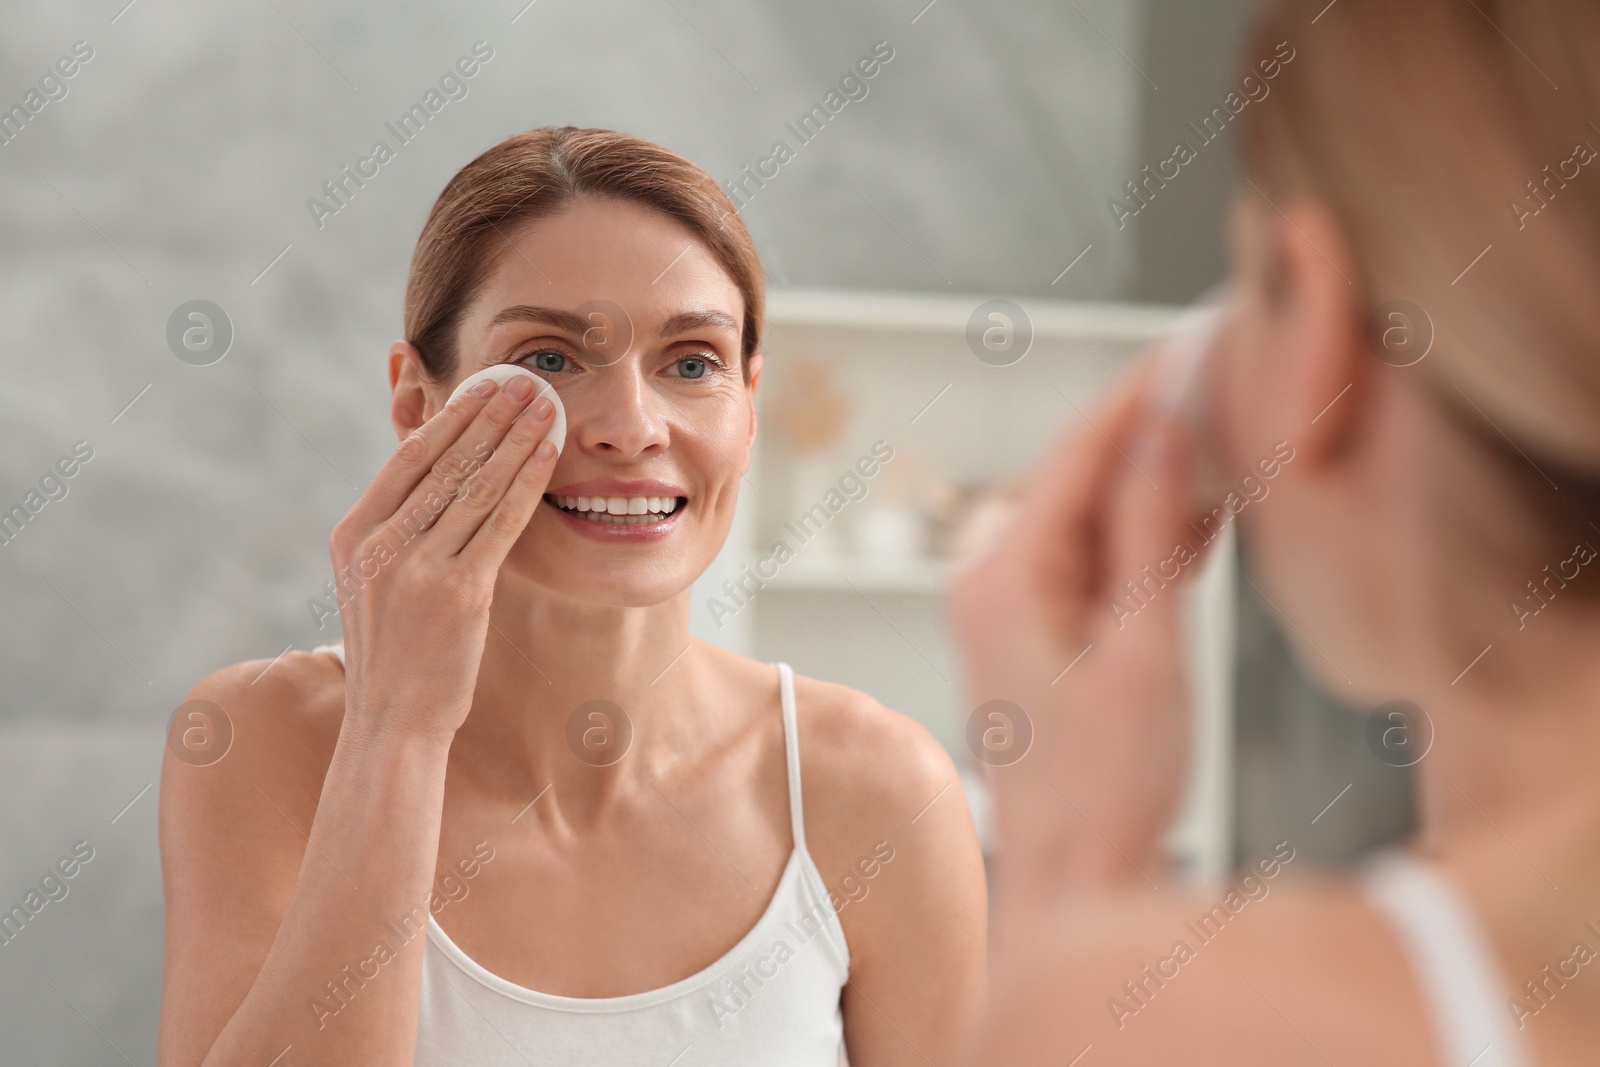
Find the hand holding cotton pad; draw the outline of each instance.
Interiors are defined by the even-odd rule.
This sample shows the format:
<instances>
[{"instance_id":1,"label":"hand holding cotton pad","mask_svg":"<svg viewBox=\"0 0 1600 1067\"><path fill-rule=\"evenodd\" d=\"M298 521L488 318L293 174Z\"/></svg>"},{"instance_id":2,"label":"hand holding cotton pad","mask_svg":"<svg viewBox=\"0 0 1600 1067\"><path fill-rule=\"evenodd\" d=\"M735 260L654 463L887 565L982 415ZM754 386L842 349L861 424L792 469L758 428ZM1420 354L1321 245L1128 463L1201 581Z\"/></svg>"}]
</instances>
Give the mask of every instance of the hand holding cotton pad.
<instances>
[{"instance_id":1,"label":"hand holding cotton pad","mask_svg":"<svg viewBox=\"0 0 1600 1067\"><path fill-rule=\"evenodd\" d=\"M1213 395L1214 360L1229 294L1226 288L1218 285L1177 318L1157 343L1158 377L1154 399L1156 409L1163 417L1181 419L1187 424L1195 449L1191 483L1191 506L1201 513L1213 509L1230 488L1223 472Z\"/></svg>"},{"instance_id":2,"label":"hand holding cotton pad","mask_svg":"<svg viewBox=\"0 0 1600 1067\"><path fill-rule=\"evenodd\" d=\"M559 457L564 447L567 424L563 403L549 382L525 367L514 364L497 364L470 375L458 384L447 401L451 401L481 381L492 380L503 386L511 379L518 376L525 376L532 380L536 390L536 396L548 397L554 408L554 420L545 438L554 443Z\"/></svg>"}]
</instances>

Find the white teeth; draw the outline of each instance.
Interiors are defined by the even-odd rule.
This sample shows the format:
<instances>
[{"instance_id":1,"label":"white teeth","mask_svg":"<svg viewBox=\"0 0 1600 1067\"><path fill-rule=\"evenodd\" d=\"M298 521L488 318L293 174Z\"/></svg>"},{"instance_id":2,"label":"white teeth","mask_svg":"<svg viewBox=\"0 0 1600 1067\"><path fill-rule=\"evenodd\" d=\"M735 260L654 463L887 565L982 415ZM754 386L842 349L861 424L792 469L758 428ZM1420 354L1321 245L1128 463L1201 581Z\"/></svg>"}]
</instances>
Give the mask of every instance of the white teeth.
<instances>
[{"instance_id":1,"label":"white teeth","mask_svg":"<svg viewBox=\"0 0 1600 1067\"><path fill-rule=\"evenodd\" d=\"M671 496L659 497L612 497L552 495L550 500L562 509L598 518L625 520L637 517L667 515L675 512L679 498Z\"/></svg>"}]
</instances>

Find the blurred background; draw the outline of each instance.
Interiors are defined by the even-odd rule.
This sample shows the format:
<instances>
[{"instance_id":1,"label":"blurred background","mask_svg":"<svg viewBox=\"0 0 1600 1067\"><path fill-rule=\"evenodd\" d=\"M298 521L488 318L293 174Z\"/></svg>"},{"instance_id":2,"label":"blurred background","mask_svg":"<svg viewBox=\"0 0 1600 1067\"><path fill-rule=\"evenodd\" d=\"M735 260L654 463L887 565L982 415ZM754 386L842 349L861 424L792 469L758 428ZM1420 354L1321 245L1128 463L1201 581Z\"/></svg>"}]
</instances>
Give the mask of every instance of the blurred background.
<instances>
[{"instance_id":1,"label":"blurred background","mask_svg":"<svg viewBox=\"0 0 1600 1067\"><path fill-rule=\"evenodd\" d=\"M1235 87L1235 54L1248 6L1240 0L1047 0L770 3L668 0L341 3L265 0L226 5L108 0L7 5L0 42L1 233L0 512L27 509L0 541L0 910L20 903L50 865L84 840L94 859L0 951L0 1058L13 1063L154 1063L163 916L156 832L157 776L169 718L195 680L225 664L338 640L337 619L318 607L329 572L326 536L393 448L383 356L396 337L410 249L434 197L459 166L513 131L550 124L613 127L671 146L735 188L774 289L761 441L728 548L694 593L694 631L706 639L862 689L925 722L967 770L981 820L982 778L939 599L950 530L967 507L1023 468L1149 338L1224 274L1221 223L1234 167L1226 129L1141 204L1128 190ZM1280 619L1225 557L1195 597L1200 759L1176 858L1211 876L1287 837L1313 862L1339 864L1411 825L1410 779L1368 749L1362 719L1310 690L1284 652ZM861 458L887 446L894 456L803 545L786 531ZM93 456L48 497L39 482L74 447ZM359 185L345 176L381 139L393 155ZM787 535L795 557L759 583L746 579ZM875 75L840 86L864 56L879 58ZM441 78L471 55L477 71L441 87Z\"/></svg>"}]
</instances>

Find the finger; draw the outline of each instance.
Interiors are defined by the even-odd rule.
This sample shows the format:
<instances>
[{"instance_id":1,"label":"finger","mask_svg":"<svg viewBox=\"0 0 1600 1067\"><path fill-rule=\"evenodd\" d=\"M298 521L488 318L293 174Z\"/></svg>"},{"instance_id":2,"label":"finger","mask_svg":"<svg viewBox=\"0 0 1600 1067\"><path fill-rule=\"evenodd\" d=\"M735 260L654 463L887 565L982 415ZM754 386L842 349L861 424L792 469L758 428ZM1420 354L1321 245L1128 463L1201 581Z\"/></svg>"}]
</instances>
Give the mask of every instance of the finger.
<instances>
[{"instance_id":1,"label":"finger","mask_svg":"<svg viewBox=\"0 0 1600 1067\"><path fill-rule=\"evenodd\" d=\"M1080 509L1087 490L1104 477L1105 468L1115 461L1125 461L1129 435L1138 418L1142 398L1148 390L1151 366L1143 362L1112 387L1108 396L1079 417L1039 463L1020 504L1023 515L1030 519L1049 520Z\"/></svg>"},{"instance_id":2,"label":"finger","mask_svg":"<svg viewBox=\"0 0 1600 1067\"><path fill-rule=\"evenodd\" d=\"M482 389L483 383L453 400L399 443L350 512L348 518L364 531L374 528L390 519L413 493L439 460L474 421L486 405L496 398L499 386L491 382L488 389Z\"/></svg>"},{"instance_id":3,"label":"finger","mask_svg":"<svg viewBox=\"0 0 1600 1067\"><path fill-rule=\"evenodd\" d=\"M1106 539L1108 564L1106 574L1108 603L1120 603L1122 608L1111 607L1120 628L1135 616L1145 621L1147 608L1157 617L1173 616L1181 602L1176 589L1193 572L1201 550L1186 522L1193 463L1193 444L1182 420L1168 415L1146 419L1133 455L1147 477L1124 478L1113 490Z\"/></svg>"},{"instance_id":4,"label":"finger","mask_svg":"<svg viewBox=\"0 0 1600 1067\"><path fill-rule=\"evenodd\" d=\"M497 506L532 452L543 439L553 420L553 407L548 400L537 401L514 418L492 455L467 481L437 521L432 534L433 549L453 556L462 550Z\"/></svg>"},{"instance_id":5,"label":"finger","mask_svg":"<svg viewBox=\"0 0 1600 1067\"><path fill-rule=\"evenodd\" d=\"M462 562L474 567L498 568L509 552L511 546L526 528L541 500L551 478L558 454L553 443L540 440L539 444L524 461L493 510L485 517L459 555Z\"/></svg>"},{"instance_id":6,"label":"finger","mask_svg":"<svg viewBox=\"0 0 1600 1067\"><path fill-rule=\"evenodd\" d=\"M519 398L505 388L501 388L478 412L468 425L433 463L429 471L389 519L390 525L400 525L408 542L431 529L468 489L504 438L516 417L536 395L532 390ZM452 553L459 548L459 543L449 549ZM515 379L508 387L524 379Z\"/></svg>"},{"instance_id":7,"label":"finger","mask_svg":"<svg viewBox=\"0 0 1600 1067\"><path fill-rule=\"evenodd\" d=\"M1109 482L1122 460L1115 438L1127 438L1145 381L1137 372L1114 387L1110 396L1060 438L1026 480L998 528L990 531L988 553L964 570L954 589L952 602L981 697L1003 695L1025 680L992 675L982 664L1012 662L1020 649L1004 647L1019 640L1028 642L1042 660L1055 659L1070 646L1076 651L1086 639L1085 623L1089 610L1100 606L1090 599L1106 570L1101 557Z\"/></svg>"},{"instance_id":8,"label":"finger","mask_svg":"<svg viewBox=\"0 0 1600 1067\"><path fill-rule=\"evenodd\" d=\"M1143 364L1133 372L1062 437L1030 479L1016 512L1014 561L1053 592L1084 596L1095 590L1104 571L1104 533L1111 487L1124 476L1139 477L1128 455L1143 399L1150 385L1150 365Z\"/></svg>"}]
</instances>

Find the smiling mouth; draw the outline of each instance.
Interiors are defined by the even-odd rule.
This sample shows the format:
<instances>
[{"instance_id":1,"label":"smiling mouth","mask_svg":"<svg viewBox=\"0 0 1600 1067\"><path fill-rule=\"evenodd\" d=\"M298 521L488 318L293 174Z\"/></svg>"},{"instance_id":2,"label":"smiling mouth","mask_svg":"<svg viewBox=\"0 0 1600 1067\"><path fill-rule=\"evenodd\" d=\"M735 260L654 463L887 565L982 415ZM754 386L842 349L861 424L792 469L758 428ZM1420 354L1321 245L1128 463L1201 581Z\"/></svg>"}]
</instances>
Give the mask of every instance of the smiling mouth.
<instances>
[{"instance_id":1,"label":"smiling mouth","mask_svg":"<svg viewBox=\"0 0 1600 1067\"><path fill-rule=\"evenodd\" d=\"M662 521L688 502L686 497L627 497L573 496L545 494L543 499L561 510L582 520L599 524L624 525L642 525Z\"/></svg>"}]
</instances>

